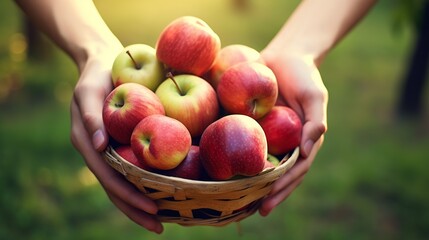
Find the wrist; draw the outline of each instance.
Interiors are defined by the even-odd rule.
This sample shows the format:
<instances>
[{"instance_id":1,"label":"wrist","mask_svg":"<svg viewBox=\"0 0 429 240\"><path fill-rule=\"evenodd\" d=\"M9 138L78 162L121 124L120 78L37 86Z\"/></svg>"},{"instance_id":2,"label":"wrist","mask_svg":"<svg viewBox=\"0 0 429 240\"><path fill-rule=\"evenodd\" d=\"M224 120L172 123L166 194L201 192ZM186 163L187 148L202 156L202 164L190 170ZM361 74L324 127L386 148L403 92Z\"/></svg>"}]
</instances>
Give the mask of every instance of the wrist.
<instances>
[{"instance_id":1,"label":"wrist","mask_svg":"<svg viewBox=\"0 0 429 240\"><path fill-rule=\"evenodd\" d=\"M311 52L296 48L292 49L286 47L282 48L276 48L268 46L268 47L262 50L261 53L262 58L267 66L269 67L274 71L284 71L279 68L285 64L279 64L279 63L302 62L307 64L305 65L312 65L318 67L320 63L321 59L319 56Z\"/></svg>"},{"instance_id":2,"label":"wrist","mask_svg":"<svg viewBox=\"0 0 429 240\"><path fill-rule=\"evenodd\" d=\"M305 40L298 37L292 37L288 38L284 37L280 40L274 39L266 48L261 51L261 54L263 58L267 63L269 65L273 63L287 59L301 59L307 62L311 62L318 67L321 63L329 50L329 48L324 48L319 45L315 44L311 41Z\"/></svg>"},{"instance_id":3,"label":"wrist","mask_svg":"<svg viewBox=\"0 0 429 240\"><path fill-rule=\"evenodd\" d=\"M73 51L77 54L71 56L77 65L80 72L82 72L84 68L88 62L96 60L98 61L109 62L109 64L112 64L114 60L119 53L119 52L123 50L123 45L115 38L110 39L112 40L107 41L104 39L100 41L95 40L86 42L80 47L78 47L76 51Z\"/></svg>"},{"instance_id":4,"label":"wrist","mask_svg":"<svg viewBox=\"0 0 429 240\"><path fill-rule=\"evenodd\" d=\"M365 14L376 1L374 0L352 0L348 1L336 0L325 1L319 0L309 0L307 1L302 1L264 51L264 55L270 60L272 56L278 56L280 55L297 57L305 56L306 59L311 59L317 67L320 65L326 55Z\"/></svg>"}]
</instances>

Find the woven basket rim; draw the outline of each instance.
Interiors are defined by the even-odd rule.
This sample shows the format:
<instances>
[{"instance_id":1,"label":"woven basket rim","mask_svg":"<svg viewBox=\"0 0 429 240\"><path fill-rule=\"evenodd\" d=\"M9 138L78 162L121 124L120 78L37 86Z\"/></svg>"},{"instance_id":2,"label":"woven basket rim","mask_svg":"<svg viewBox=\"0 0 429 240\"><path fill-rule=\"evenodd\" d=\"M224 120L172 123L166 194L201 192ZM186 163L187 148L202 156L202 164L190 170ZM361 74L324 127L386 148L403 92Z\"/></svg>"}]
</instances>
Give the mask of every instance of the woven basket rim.
<instances>
[{"instance_id":1,"label":"woven basket rim","mask_svg":"<svg viewBox=\"0 0 429 240\"><path fill-rule=\"evenodd\" d=\"M177 186L177 185L183 188L200 188L221 187L227 185L236 185L262 181L272 181L272 179L280 177L286 170L294 165L299 155L299 147L295 148L292 152L286 155L280 162L278 166L266 169L256 176L218 181L220 180L194 180L171 176L164 175L157 173L148 171L137 166L124 159L118 154L116 152L112 146L108 146L104 153L108 158L109 161L114 161L113 164L117 164L123 169L116 169L124 175L132 174L137 174L141 177L151 179L172 185Z\"/></svg>"},{"instance_id":2,"label":"woven basket rim","mask_svg":"<svg viewBox=\"0 0 429 240\"><path fill-rule=\"evenodd\" d=\"M171 210L180 214L179 216L171 215L157 214L157 218L162 222L176 223L181 225L192 226L200 225L211 226L222 226L234 222L240 221L256 212L262 200L271 190L272 184L293 167L299 156L299 149L298 147L282 158L278 166L266 169L258 175L244 178L220 181L204 180L194 180L164 175L139 168L121 157L110 145L102 155L106 162L113 168L120 173L150 198L156 201L160 209ZM200 209L211 209L217 211L222 214L211 217L208 214L201 218Z\"/></svg>"}]
</instances>

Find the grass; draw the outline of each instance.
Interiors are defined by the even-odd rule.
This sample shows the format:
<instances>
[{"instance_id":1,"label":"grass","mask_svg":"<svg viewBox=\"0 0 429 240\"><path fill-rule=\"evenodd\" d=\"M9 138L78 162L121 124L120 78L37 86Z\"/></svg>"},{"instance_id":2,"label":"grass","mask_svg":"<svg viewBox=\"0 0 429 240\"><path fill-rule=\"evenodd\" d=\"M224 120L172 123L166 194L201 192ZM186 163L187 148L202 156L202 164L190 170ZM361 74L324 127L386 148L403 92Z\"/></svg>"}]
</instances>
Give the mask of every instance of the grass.
<instances>
[{"instance_id":1,"label":"grass","mask_svg":"<svg viewBox=\"0 0 429 240\"><path fill-rule=\"evenodd\" d=\"M0 190L0 239L220 239L381 239L426 239L429 235L429 178L427 174L429 135L428 118L416 119L398 118L395 113L395 105L413 38L407 29L401 34L392 33L388 5L383 1L332 52L321 67L321 72L330 93L330 102L328 111L329 128L324 145L302 185L268 217L252 216L237 225L233 224L221 228L209 227L184 227L172 224L165 224L165 233L159 236L150 233L130 221L113 206L76 151L72 147L69 138L70 125L68 104L77 74L72 62L62 53L55 49L50 57L41 61L12 61L9 48L11 39L19 30L19 13L10 1L0 3L0 11L5 17L0 26L0 91L0 165L1 172ZM126 4L115 1L95 1L113 30L125 44L140 42L154 43L161 28L176 16L188 14L202 17L217 31L225 44L239 42L261 49L270 39L298 1L250 1L254 5L250 12L238 14L232 11L229 2L215 2L195 4L190 0L181 3L147 2L144 9L138 0L128 0ZM426 98L426 115L429 106Z\"/></svg>"}]
</instances>

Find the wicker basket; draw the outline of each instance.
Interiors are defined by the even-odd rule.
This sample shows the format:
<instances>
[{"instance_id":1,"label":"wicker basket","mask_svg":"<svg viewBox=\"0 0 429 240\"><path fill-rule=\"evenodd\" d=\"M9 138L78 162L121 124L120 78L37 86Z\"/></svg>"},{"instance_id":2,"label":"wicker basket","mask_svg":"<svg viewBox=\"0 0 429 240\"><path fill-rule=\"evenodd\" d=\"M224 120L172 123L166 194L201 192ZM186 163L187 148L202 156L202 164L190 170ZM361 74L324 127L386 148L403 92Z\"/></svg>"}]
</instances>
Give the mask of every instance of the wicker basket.
<instances>
[{"instance_id":1,"label":"wicker basket","mask_svg":"<svg viewBox=\"0 0 429 240\"><path fill-rule=\"evenodd\" d=\"M225 181L201 181L191 180L157 174L144 170L133 165L119 156L111 147L108 147L103 155L105 160L114 168L121 173L141 191L156 202L159 209L158 217L161 222L177 223L182 225L191 226L197 225L216 226L221 226L233 222L237 222L253 214L258 208L262 199L269 193L272 187L272 183L280 177L289 169L293 166L299 154L299 149L297 148L290 154L284 157L277 167L265 170L257 176Z\"/></svg>"}]
</instances>

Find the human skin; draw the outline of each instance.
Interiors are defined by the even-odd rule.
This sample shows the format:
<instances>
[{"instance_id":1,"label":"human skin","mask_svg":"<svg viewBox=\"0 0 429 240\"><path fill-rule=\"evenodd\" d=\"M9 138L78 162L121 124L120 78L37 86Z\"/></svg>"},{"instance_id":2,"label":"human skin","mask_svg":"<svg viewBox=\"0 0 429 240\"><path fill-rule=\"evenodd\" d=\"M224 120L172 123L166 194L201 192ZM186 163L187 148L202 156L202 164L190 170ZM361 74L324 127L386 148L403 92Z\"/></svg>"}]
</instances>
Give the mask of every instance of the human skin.
<instances>
[{"instance_id":1,"label":"human skin","mask_svg":"<svg viewBox=\"0 0 429 240\"><path fill-rule=\"evenodd\" d=\"M67 53L76 64L79 72L79 78L76 84L71 104L71 140L76 149L81 153L88 167L98 179L112 202L126 215L133 221L147 229L156 233L160 233L164 230L162 225L156 218L157 207L155 203L146 197L134 187L102 159L100 152L104 150L108 143L108 137L102 121L102 106L105 98L112 88L111 75L112 64L117 54L123 50L123 46L110 30L103 20L92 1L84 0L66 0L62 1L52 0L16 0L16 2L33 23L38 27L63 50Z\"/></svg>"},{"instance_id":2,"label":"human skin","mask_svg":"<svg viewBox=\"0 0 429 240\"><path fill-rule=\"evenodd\" d=\"M76 85L71 105L71 140L75 147L82 155L88 167L95 175L111 200L123 213L136 223L153 232L162 233L163 227L154 215L157 211L156 204L138 191L118 173L104 162L100 154L107 146L108 140L101 116L103 100L112 88L110 77L112 64L116 56L124 47L109 29L98 12L93 2L88 0L37 0L15 0L26 14L39 28L73 59L77 66L80 75ZM322 144L327 127L327 114L328 92L324 85L318 68L326 55L355 25L375 3L375 0L306 0L301 2L274 38L261 53L263 60L274 72L278 81L280 94L288 105L296 111L304 122L299 161L282 177L274 184L272 192L264 200L259 210L261 215L266 216L279 204L286 199L301 182L308 171Z\"/></svg>"},{"instance_id":3,"label":"human skin","mask_svg":"<svg viewBox=\"0 0 429 240\"><path fill-rule=\"evenodd\" d=\"M300 156L296 164L274 184L270 194L262 203L259 211L262 216L268 215L274 208L288 197L302 181L305 175L309 170L324 140L324 135L327 130L327 114L328 92L323 83L321 75L318 69L324 58L329 52L366 14L376 2L376 0L352 0L348 1L338 0L307 0L301 2L277 34L261 53L263 60L274 72L278 81L280 97L284 99L287 105L294 109L303 121L303 131L300 146Z\"/></svg>"}]
</instances>

